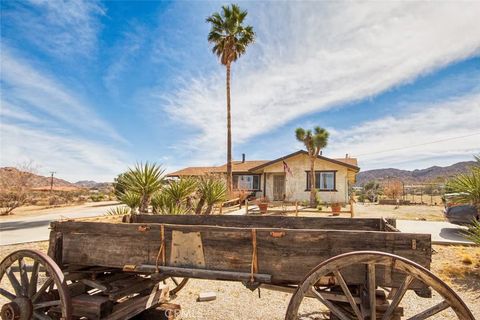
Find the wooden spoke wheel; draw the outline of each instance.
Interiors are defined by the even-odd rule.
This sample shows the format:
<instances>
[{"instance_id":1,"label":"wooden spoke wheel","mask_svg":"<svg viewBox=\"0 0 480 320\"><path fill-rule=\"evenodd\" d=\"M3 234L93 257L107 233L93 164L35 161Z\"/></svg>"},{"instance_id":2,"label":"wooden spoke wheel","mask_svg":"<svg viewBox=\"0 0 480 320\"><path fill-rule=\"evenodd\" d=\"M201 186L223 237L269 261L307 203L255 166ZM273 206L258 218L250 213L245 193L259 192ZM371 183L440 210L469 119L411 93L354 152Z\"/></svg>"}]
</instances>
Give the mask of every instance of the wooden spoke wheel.
<instances>
[{"instance_id":1,"label":"wooden spoke wheel","mask_svg":"<svg viewBox=\"0 0 480 320\"><path fill-rule=\"evenodd\" d=\"M171 296L172 296L176 295L179 291L183 289L187 283L189 279L189 278L170 277L163 281L163 283L169 285L169 286L170 291L169 292Z\"/></svg>"},{"instance_id":2,"label":"wooden spoke wheel","mask_svg":"<svg viewBox=\"0 0 480 320\"><path fill-rule=\"evenodd\" d=\"M456 293L440 279L433 274L427 269L409 260L399 256L382 252L366 251L357 251L336 256L323 262L311 271L304 280L297 288L290 301L285 319L290 320L299 319L299 309L304 297L314 297L327 308L332 319L350 320L355 319L367 320L376 319L388 320L401 318L394 314L395 309L399 306L406 292L413 281L419 281L438 293L443 300L409 318L407 320L418 320L430 318L451 307L458 319L467 320L475 320L469 309ZM386 267L404 276L403 282L392 292L388 306L384 305L381 312L377 306L377 290L375 271L377 266ZM365 268L366 280L363 303L359 301L359 297L352 294L352 286L348 285L342 272L346 268L353 267ZM334 277L336 288L340 288L341 294L343 291L343 305L332 299L332 291L322 288L318 285L321 279L327 277Z\"/></svg>"},{"instance_id":3,"label":"wooden spoke wheel","mask_svg":"<svg viewBox=\"0 0 480 320\"><path fill-rule=\"evenodd\" d=\"M12 253L5 258L0 264L0 297L3 304L1 308L1 320L25 320L30 319L49 320L58 319L67 320L71 319L72 310L70 298L66 282L63 273L53 260L48 256L41 252L33 250L20 250Z\"/></svg>"}]
</instances>

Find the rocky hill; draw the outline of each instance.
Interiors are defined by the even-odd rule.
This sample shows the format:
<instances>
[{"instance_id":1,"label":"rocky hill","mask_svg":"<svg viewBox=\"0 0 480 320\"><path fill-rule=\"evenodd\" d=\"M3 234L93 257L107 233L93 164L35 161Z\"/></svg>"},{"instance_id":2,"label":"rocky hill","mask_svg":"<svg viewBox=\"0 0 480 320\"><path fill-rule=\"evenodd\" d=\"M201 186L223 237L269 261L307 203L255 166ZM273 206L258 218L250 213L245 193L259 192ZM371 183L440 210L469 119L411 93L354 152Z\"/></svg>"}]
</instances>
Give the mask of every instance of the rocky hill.
<instances>
[{"instance_id":1,"label":"rocky hill","mask_svg":"<svg viewBox=\"0 0 480 320\"><path fill-rule=\"evenodd\" d=\"M460 162L446 167L434 166L424 169L418 169L411 171L391 168L370 170L360 172L357 176L357 186L361 186L368 182L373 180L381 182L388 180L397 179L410 184L417 184L433 182L443 182L460 173L468 171L468 168L476 163L473 161L466 161L464 162Z\"/></svg>"},{"instance_id":2,"label":"rocky hill","mask_svg":"<svg viewBox=\"0 0 480 320\"><path fill-rule=\"evenodd\" d=\"M25 182L28 187L32 189L44 189L50 188L51 181L51 177L47 177L28 172L23 172L15 168L11 167L0 167L0 188L6 188L13 183L21 179ZM71 190L78 189L80 188L65 180L53 177L53 185L55 189L64 190Z\"/></svg>"}]
</instances>

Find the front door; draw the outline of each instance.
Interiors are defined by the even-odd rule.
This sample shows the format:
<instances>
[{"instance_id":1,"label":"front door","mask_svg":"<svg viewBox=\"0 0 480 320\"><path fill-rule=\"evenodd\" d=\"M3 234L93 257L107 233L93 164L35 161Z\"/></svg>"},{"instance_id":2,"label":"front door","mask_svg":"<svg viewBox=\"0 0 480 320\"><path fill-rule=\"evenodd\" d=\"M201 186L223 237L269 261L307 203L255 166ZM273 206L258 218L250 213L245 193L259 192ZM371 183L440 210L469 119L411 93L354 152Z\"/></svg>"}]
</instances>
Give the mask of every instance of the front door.
<instances>
[{"instance_id":1,"label":"front door","mask_svg":"<svg viewBox=\"0 0 480 320\"><path fill-rule=\"evenodd\" d=\"M274 175L273 178L273 197L275 201L279 201L284 199L285 189L285 175Z\"/></svg>"}]
</instances>

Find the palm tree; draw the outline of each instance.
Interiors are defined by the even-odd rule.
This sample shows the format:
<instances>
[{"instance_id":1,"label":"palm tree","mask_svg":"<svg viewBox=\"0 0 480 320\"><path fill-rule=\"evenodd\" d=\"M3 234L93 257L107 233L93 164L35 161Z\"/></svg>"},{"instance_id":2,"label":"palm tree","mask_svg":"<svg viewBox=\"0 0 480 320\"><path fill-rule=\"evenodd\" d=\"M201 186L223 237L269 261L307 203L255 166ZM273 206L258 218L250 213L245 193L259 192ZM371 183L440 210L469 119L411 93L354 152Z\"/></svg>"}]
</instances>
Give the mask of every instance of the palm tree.
<instances>
[{"instance_id":1,"label":"palm tree","mask_svg":"<svg viewBox=\"0 0 480 320\"><path fill-rule=\"evenodd\" d=\"M139 195L140 199L139 211L143 213L148 211L152 196L161 189L164 181L163 176L164 171L161 166L154 163L152 164L147 162L144 164L138 164L133 168L124 173L122 177L119 181L122 185L123 190Z\"/></svg>"},{"instance_id":2,"label":"palm tree","mask_svg":"<svg viewBox=\"0 0 480 320\"><path fill-rule=\"evenodd\" d=\"M205 20L212 25L208 37L208 41L214 45L212 49L213 53L218 56L222 65L226 66L226 80L227 102L227 183L228 193L231 194L233 188L232 181L232 156L231 121L230 86L230 78L231 64L244 54L249 44L253 43L255 34L252 26L244 26L243 23L247 14L247 10L241 10L238 5L233 4L230 6L222 6L222 13L216 12Z\"/></svg>"},{"instance_id":3,"label":"palm tree","mask_svg":"<svg viewBox=\"0 0 480 320\"><path fill-rule=\"evenodd\" d=\"M313 132L310 130L306 130L302 128L297 128L295 132L296 139L304 144L307 150L310 160L310 206L315 208L316 204L316 200L315 167L315 162L321 150L327 146L328 142L329 134L327 130L318 126L314 128Z\"/></svg>"}]
</instances>

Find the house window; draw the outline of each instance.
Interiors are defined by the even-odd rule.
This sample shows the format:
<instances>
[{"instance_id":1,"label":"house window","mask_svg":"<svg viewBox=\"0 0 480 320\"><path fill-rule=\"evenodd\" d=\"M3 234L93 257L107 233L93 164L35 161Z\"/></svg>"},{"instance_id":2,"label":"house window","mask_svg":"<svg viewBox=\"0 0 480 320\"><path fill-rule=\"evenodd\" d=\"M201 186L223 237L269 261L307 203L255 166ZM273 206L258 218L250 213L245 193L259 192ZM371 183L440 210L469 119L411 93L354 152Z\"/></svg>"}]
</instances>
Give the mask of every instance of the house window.
<instances>
[{"instance_id":1,"label":"house window","mask_svg":"<svg viewBox=\"0 0 480 320\"><path fill-rule=\"evenodd\" d=\"M239 190L260 190L260 176L258 175L233 175L233 185L234 189Z\"/></svg>"},{"instance_id":2,"label":"house window","mask_svg":"<svg viewBox=\"0 0 480 320\"><path fill-rule=\"evenodd\" d=\"M315 187L317 190L324 191L336 191L336 171L316 171L315 174ZM310 171L306 171L306 180L307 184L306 186L306 190L310 191Z\"/></svg>"}]
</instances>

